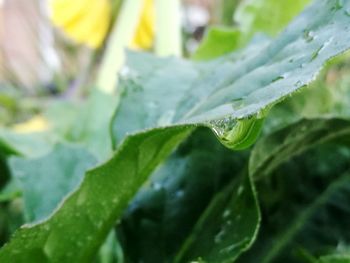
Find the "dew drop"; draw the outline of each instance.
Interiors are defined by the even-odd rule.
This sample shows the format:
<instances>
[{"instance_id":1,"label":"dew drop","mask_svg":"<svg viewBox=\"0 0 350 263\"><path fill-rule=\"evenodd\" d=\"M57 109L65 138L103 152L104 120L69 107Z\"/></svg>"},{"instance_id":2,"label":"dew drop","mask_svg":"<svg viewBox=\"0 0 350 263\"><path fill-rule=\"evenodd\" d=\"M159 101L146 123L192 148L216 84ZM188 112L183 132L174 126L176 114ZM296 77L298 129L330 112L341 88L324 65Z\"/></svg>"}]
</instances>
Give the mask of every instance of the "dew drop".
<instances>
[{"instance_id":1,"label":"dew drop","mask_svg":"<svg viewBox=\"0 0 350 263\"><path fill-rule=\"evenodd\" d=\"M158 190L162 189L162 184L161 184L157 182L153 182L152 184L152 188L157 191L160 191Z\"/></svg>"},{"instance_id":2,"label":"dew drop","mask_svg":"<svg viewBox=\"0 0 350 263\"><path fill-rule=\"evenodd\" d=\"M297 87L302 86L302 81L299 80L293 85Z\"/></svg>"},{"instance_id":3,"label":"dew drop","mask_svg":"<svg viewBox=\"0 0 350 263\"><path fill-rule=\"evenodd\" d=\"M271 82L272 83L276 82L285 78L284 77L282 74L281 76L279 76L273 79Z\"/></svg>"},{"instance_id":4,"label":"dew drop","mask_svg":"<svg viewBox=\"0 0 350 263\"><path fill-rule=\"evenodd\" d=\"M237 195L240 196L244 191L244 186L240 185L237 190Z\"/></svg>"},{"instance_id":5,"label":"dew drop","mask_svg":"<svg viewBox=\"0 0 350 263\"><path fill-rule=\"evenodd\" d=\"M177 192L176 190L175 196L178 198L180 198L184 196L184 191L182 190L178 190Z\"/></svg>"},{"instance_id":6,"label":"dew drop","mask_svg":"<svg viewBox=\"0 0 350 263\"><path fill-rule=\"evenodd\" d=\"M222 216L224 220L225 219L228 218L230 216L231 212L229 209L226 209L223 214Z\"/></svg>"},{"instance_id":7,"label":"dew drop","mask_svg":"<svg viewBox=\"0 0 350 263\"><path fill-rule=\"evenodd\" d=\"M312 61L318 57L318 56L321 52L322 51L329 45L330 45L333 40L333 38L331 38L322 45L313 53L311 57L311 61Z\"/></svg>"},{"instance_id":8,"label":"dew drop","mask_svg":"<svg viewBox=\"0 0 350 263\"><path fill-rule=\"evenodd\" d=\"M237 244L233 244L220 250L219 253L224 254L225 254L229 253L233 251L242 244L239 243Z\"/></svg>"},{"instance_id":9,"label":"dew drop","mask_svg":"<svg viewBox=\"0 0 350 263\"><path fill-rule=\"evenodd\" d=\"M303 37L308 44L310 42L313 41L315 36L313 31L305 30L303 36Z\"/></svg>"},{"instance_id":10,"label":"dew drop","mask_svg":"<svg viewBox=\"0 0 350 263\"><path fill-rule=\"evenodd\" d=\"M215 236L214 241L216 244L221 243L223 240L226 234L227 233L223 230L225 229L222 230Z\"/></svg>"}]
</instances>

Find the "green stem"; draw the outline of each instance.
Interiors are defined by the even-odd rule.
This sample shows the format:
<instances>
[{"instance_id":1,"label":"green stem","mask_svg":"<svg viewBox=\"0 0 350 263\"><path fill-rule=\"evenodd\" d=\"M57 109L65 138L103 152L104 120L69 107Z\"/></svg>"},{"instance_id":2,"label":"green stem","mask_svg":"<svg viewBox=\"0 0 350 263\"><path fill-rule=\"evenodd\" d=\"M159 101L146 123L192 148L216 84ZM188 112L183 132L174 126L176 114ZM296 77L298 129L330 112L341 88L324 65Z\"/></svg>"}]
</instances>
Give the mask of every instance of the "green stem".
<instances>
[{"instance_id":1,"label":"green stem","mask_svg":"<svg viewBox=\"0 0 350 263\"><path fill-rule=\"evenodd\" d=\"M177 56L181 56L182 52L181 29L181 4L180 0L155 0L156 14L156 32L155 49L155 53L160 56L168 56L172 55Z\"/></svg>"},{"instance_id":2,"label":"green stem","mask_svg":"<svg viewBox=\"0 0 350 263\"><path fill-rule=\"evenodd\" d=\"M103 57L101 67L98 75L96 84L97 88L109 94L112 94L118 80L118 72L123 65L125 58L125 49L131 41L134 35L139 19L141 11L143 0L125 0L122 6L119 14L114 25L110 36L108 42L106 50Z\"/></svg>"}]
</instances>

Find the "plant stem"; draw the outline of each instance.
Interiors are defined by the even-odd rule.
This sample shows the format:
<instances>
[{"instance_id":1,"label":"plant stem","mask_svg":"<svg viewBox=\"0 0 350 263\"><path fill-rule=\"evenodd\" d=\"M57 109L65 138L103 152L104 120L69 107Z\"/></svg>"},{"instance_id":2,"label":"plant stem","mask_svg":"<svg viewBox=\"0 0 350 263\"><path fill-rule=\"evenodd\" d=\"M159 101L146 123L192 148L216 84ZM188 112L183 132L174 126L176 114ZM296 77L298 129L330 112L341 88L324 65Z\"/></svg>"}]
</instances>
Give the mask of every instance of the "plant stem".
<instances>
[{"instance_id":1,"label":"plant stem","mask_svg":"<svg viewBox=\"0 0 350 263\"><path fill-rule=\"evenodd\" d=\"M131 41L136 29L139 19L141 11L143 0L125 0L122 5L120 12L111 32L108 42L106 50L103 57L101 67L98 75L96 84L97 88L109 94L113 93L118 80L118 72L123 65L125 58L125 49Z\"/></svg>"},{"instance_id":2,"label":"plant stem","mask_svg":"<svg viewBox=\"0 0 350 263\"><path fill-rule=\"evenodd\" d=\"M155 53L160 56L168 56L172 55L177 56L181 56L182 52L181 29L181 4L180 0L155 0L156 14L156 32L155 49Z\"/></svg>"}]
</instances>

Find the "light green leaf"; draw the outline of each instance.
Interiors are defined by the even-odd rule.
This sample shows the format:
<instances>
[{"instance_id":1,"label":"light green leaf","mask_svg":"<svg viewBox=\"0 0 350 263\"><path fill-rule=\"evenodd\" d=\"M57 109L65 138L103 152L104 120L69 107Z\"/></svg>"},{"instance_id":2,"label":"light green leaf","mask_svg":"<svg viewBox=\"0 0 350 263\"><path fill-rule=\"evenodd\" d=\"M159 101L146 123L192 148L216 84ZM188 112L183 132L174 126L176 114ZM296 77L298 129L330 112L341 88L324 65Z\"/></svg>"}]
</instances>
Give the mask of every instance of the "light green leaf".
<instances>
[{"instance_id":1,"label":"light green leaf","mask_svg":"<svg viewBox=\"0 0 350 263\"><path fill-rule=\"evenodd\" d=\"M21 155L31 157L38 157L49 152L50 151L55 140L51 135L45 132L24 134L18 133L8 130L0 129L0 144L5 145L9 150L17 155Z\"/></svg>"},{"instance_id":2,"label":"light green leaf","mask_svg":"<svg viewBox=\"0 0 350 263\"><path fill-rule=\"evenodd\" d=\"M9 164L12 176L17 179L23 192L25 216L27 222L38 222L49 216L63 199L65 196L78 187L86 171L96 164L96 159L82 148L65 145L57 145L50 153L37 159L28 159L17 157L11 158Z\"/></svg>"},{"instance_id":3,"label":"light green leaf","mask_svg":"<svg viewBox=\"0 0 350 263\"><path fill-rule=\"evenodd\" d=\"M86 101L79 103L75 101L62 101L56 102L46 110L45 115L51 127L51 132L55 134L61 141L67 141L75 144L79 144L86 148L100 160L104 160L108 158L112 155L112 143L110 138L109 129L110 121L118 102L117 97L94 89L91 93Z\"/></svg>"},{"instance_id":4,"label":"light green leaf","mask_svg":"<svg viewBox=\"0 0 350 263\"><path fill-rule=\"evenodd\" d=\"M241 33L238 29L234 29L225 27L211 27L207 32L205 36L200 45L192 56L192 59L197 60L207 60L216 58L219 56L225 55L237 49L240 45L240 41Z\"/></svg>"},{"instance_id":5,"label":"light green leaf","mask_svg":"<svg viewBox=\"0 0 350 263\"><path fill-rule=\"evenodd\" d=\"M234 17L235 20L246 39L250 39L255 33L262 32L274 37L278 33L299 13L304 9L306 5L312 2L311 0L282 0L284 1L276 0L242 0L236 11Z\"/></svg>"}]
</instances>

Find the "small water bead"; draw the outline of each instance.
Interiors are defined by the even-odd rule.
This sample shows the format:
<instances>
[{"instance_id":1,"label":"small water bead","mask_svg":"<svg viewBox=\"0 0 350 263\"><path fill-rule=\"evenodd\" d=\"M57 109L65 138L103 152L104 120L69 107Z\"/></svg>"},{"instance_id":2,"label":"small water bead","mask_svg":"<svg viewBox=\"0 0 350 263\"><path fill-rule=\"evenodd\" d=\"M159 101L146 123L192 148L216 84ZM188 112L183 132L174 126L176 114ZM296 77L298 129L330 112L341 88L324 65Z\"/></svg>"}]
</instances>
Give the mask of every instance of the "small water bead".
<instances>
[{"instance_id":1,"label":"small water bead","mask_svg":"<svg viewBox=\"0 0 350 263\"><path fill-rule=\"evenodd\" d=\"M229 209L226 209L223 214L222 216L224 220L225 219L228 218L230 216L231 212Z\"/></svg>"},{"instance_id":2,"label":"small water bead","mask_svg":"<svg viewBox=\"0 0 350 263\"><path fill-rule=\"evenodd\" d=\"M299 80L293 85L296 86L298 87L303 85L302 81Z\"/></svg>"},{"instance_id":3,"label":"small water bead","mask_svg":"<svg viewBox=\"0 0 350 263\"><path fill-rule=\"evenodd\" d=\"M305 30L303 36L303 37L305 40L305 41L309 43L310 42L314 40L315 36L314 32L313 31Z\"/></svg>"},{"instance_id":4,"label":"small water bead","mask_svg":"<svg viewBox=\"0 0 350 263\"><path fill-rule=\"evenodd\" d=\"M284 79L284 75L283 77L282 75L277 77L273 79L272 79L271 83L277 82L278 81Z\"/></svg>"},{"instance_id":5,"label":"small water bead","mask_svg":"<svg viewBox=\"0 0 350 263\"><path fill-rule=\"evenodd\" d=\"M239 196L243 194L241 193L243 193L245 189L244 190L244 186L240 185L242 186L239 186L237 190L237 195Z\"/></svg>"},{"instance_id":6,"label":"small water bead","mask_svg":"<svg viewBox=\"0 0 350 263\"><path fill-rule=\"evenodd\" d=\"M176 191L175 195L178 199L179 198L183 197L185 193L184 190L179 190L177 191Z\"/></svg>"},{"instance_id":7,"label":"small water bead","mask_svg":"<svg viewBox=\"0 0 350 263\"><path fill-rule=\"evenodd\" d=\"M347 10L344 10L345 15L350 16L350 9L345 9Z\"/></svg>"},{"instance_id":8,"label":"small water bead","mask_svg":"<svg viewBox=\"0 0 350 263\"><path fill-rule=\"evenodd\" d=\"M223 229L215 236L214 241L216 244L217 244L222 242L226 234L226 231Z\"/></svg>"},{"instance_id":9,"label":"small water bead","mask_svg":"<svg viewBox=\"0 0 350 263\"><path fill-rule=\"evenodd\" d=\"M158 191L163 188L162 184L157 182L153 182L152 185L151 185L154 190Z\"/></svg>"}]
</instances>

